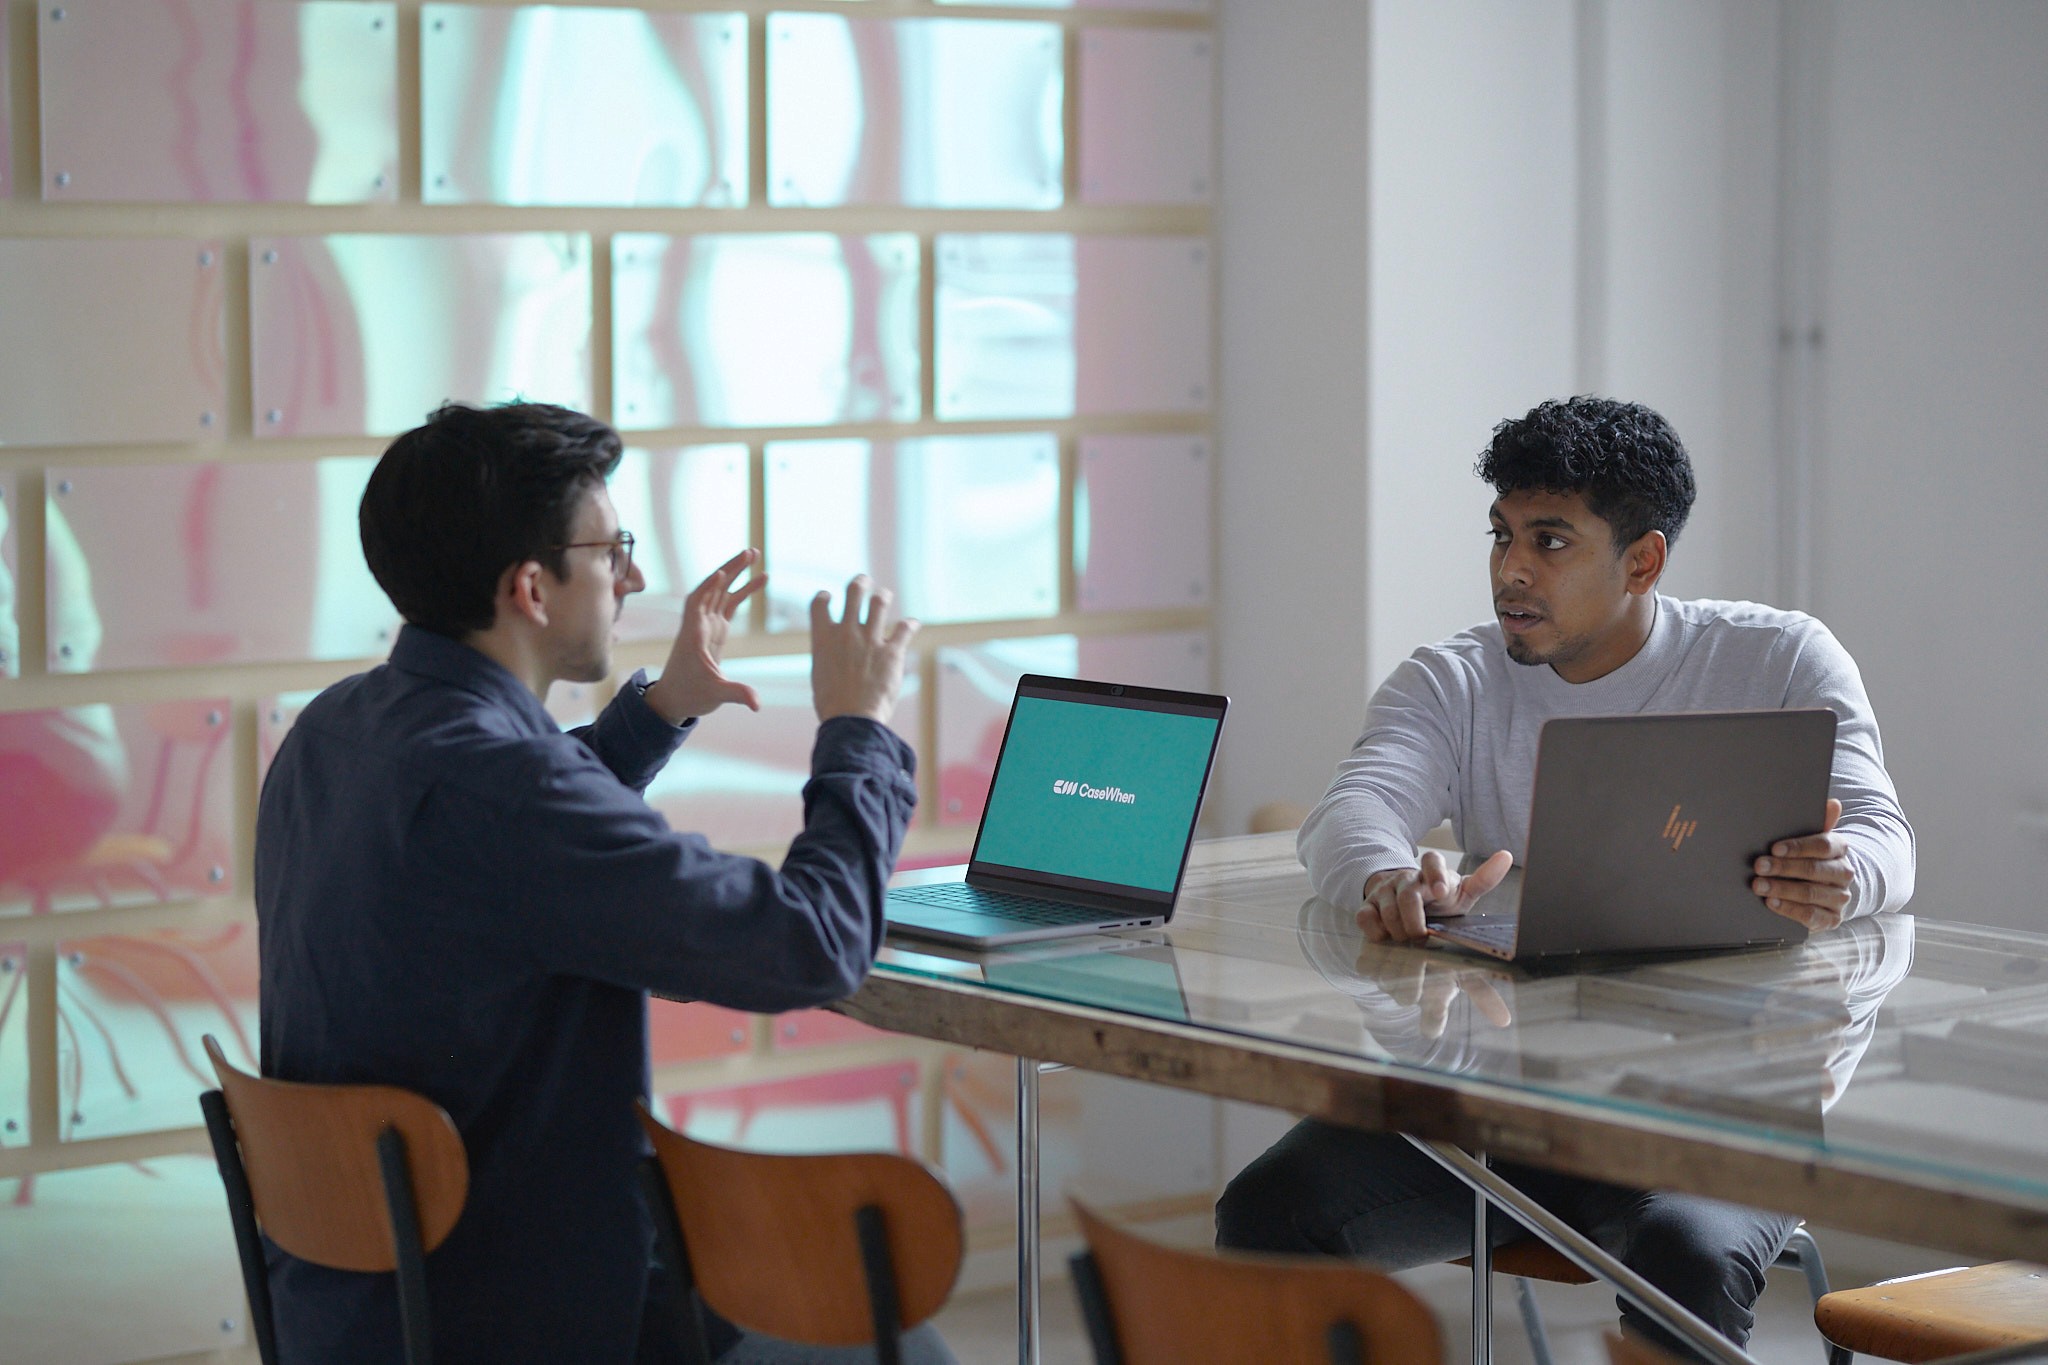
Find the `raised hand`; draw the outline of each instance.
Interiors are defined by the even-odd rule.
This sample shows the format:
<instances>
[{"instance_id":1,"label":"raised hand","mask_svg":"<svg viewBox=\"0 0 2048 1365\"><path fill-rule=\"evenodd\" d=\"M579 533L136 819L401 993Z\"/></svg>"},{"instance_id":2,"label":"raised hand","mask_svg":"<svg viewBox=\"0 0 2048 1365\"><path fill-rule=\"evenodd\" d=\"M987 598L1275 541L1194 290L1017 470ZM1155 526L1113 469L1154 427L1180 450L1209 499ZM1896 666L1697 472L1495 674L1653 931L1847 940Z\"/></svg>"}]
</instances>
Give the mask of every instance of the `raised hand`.
<instances>
[{"instance_id":1,"label":"raised hand","mask_svg":"<svg viewBox=\"0 0 2048 1365\"><path fill-rule=\"evenodd\" d=\"M812 678L815 709L821 721L842 715L864 716L886 724L895 706L900 689L908 643L920 626L915 620L891 620L892 594L883 589L872 589L866 574L848 582L843 615L836 622L831 615L831 594L820 591L811 603Z\"/></svg>"},{"instance_id":2,"label":"raised hand","mask_svg":"<svg viewBox=\"0 0 2048 1365\"><path fill-rule=\"evenodd\" d=\"M751 547L734 556L697 586L685 600L680 626L661 677L647 688L646 699L656 712L673 724L708 713L729 702L742 704L757 712L761 707L755 688L726 678L722 672L722 652L735 614L767 581L765 574L755 573L736 591L732 583L760 561L760 551Z\"/></svg>"}]
</instances>

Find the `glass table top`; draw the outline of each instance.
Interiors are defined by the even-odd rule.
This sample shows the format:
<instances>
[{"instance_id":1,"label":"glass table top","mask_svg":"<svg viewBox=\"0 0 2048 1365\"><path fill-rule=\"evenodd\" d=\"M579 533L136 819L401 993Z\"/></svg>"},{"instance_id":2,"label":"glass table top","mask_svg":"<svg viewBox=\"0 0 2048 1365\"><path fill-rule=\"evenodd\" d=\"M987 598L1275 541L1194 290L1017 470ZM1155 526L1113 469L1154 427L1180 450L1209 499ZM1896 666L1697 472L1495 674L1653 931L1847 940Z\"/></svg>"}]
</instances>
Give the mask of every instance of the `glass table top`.
<instances>
[{"instance_id":1,"label":"glass table top","mask_svg":"<svg viewBox=\"0 0 2048 1365\"><path fill-rule=\"evenodd\" d=\"M1855 921L1794 947L1532 970L1443 949L1367 944L1353 916L1314 896L1287 834L1206 841L1195 846L1175 913L1167 926L971 953L891 938L878 965L884 973L946 979L1333 1052L1379 1063L1710 1126L1994 1188L2002 1199L2048 1206L2048 936L1900 913Z\"/></svg>"}]
</instances>

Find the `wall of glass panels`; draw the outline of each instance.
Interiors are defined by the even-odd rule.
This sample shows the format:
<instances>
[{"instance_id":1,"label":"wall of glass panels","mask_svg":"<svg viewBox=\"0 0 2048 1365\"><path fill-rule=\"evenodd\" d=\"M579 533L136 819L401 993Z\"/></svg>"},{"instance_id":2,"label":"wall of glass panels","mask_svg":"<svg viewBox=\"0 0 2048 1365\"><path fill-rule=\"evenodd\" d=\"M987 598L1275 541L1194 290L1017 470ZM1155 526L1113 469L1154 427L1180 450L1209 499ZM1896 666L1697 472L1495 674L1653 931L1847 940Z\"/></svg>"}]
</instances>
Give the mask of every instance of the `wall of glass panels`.
<instances>
[{"instance_id":1,"label":"wall of glass panels","mask_svg":"<svg viewBox=\"0 0 2048 1365\"><path fill-rule=\"evenodd\" d=\"M1190 687L1209 683L1213 484L1215 36L1210 0L831 0L564 7L334 0L71 0L10 8L0 36L0 1209L9 1286L30 1266L49 1292L6 1296L10 1327L79 1361L134 1361L231 1346L244 1336L197 1110L207 1033L243 1062L255 1056L257 977L250 881L255 799L270 756L310 695L382 658L400 623L361 560L354 509L376 455L441 401L549 400L590 410L621 429L629 449L611 490L649 583L621 620L620 671L660 667L686 591L742 545L762 546L770 578L727 650L765 706L714 715L649 795L671 822L772 860L798 827L811 730L805 636L809 594L868 570L927 623L894 725L919 753L920 808L904 861L957 862L969 848L1014 679L1027 669ZM655 1008L657 1088L669 1116L702 1132L760 1142L898 1145L987 1185L975 1217L1005 1217L1001 1100L972 1063L812 1012L772 1020L665 1002ZM94 1240L115 1209L139 1246L179 1246L194 1275L126 1256L121 1330L92 1320ZM589 719L618 680L551 696L563 725Z\"/></svg>"}]
</instances>

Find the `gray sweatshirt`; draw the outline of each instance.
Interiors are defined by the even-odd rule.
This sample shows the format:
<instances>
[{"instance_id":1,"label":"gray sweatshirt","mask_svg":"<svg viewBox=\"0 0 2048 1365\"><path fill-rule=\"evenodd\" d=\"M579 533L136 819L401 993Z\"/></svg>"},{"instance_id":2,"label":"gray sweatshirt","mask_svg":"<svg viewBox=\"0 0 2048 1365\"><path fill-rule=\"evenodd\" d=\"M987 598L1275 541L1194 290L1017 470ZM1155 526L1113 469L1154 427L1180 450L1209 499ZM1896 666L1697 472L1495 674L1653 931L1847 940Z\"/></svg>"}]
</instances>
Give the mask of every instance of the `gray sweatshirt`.
<instances>
[{"instance_id":1,"label":"gray sweatshirt","mask_svg":"<svg viewBox=\"0 0 2048 1365\"><path fill-rule=\"evenodd\" d=\"M1367 878L1382 870L1417 866L1416 842L1446 818L1464 851L1484 855L1505 848L1524 861L1539 732L1550 718L1633 713L1828 707L1839 719L1830 792L1844 807L1837 831L1847 839L1856 888L1845 918L1897 909L1913 892L1915 841L1884 766L1878 730L1855 663L1824 625L1810 616L1745 602L1681 601L1659 595L1651 636L1636 656L1617 670L1584 684L1567 683L1546 665L1519 665L1508 657L1498 622L1485 623L1412 655L1395 669L1369 702L1365 730L1299 834L1298 851L1320 896L1338 906L1359 906Z\"/></svg>"}]
</instances>

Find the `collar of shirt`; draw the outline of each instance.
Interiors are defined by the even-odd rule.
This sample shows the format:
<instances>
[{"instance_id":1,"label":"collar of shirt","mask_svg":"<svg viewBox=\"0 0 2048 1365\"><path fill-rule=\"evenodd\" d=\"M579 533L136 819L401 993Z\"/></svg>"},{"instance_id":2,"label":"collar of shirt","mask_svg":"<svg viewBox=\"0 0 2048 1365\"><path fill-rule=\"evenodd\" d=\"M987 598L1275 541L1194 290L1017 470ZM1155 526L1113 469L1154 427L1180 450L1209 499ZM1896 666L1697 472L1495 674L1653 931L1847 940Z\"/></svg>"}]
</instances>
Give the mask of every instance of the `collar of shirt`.
<instances>
[{"instance_id":1,"label":"collar of shirt","mask_svg":"<svg viewBox=\"0 0 2048 1365\"><path fill-rule=\"evenodd\" d=\"M453 685L511 712L537 734L559 733L560 728L539 699L505 667L476 649L437 633L409 624L403 626L388 660L393 668Z\"/></svg>"}]
</instances>

